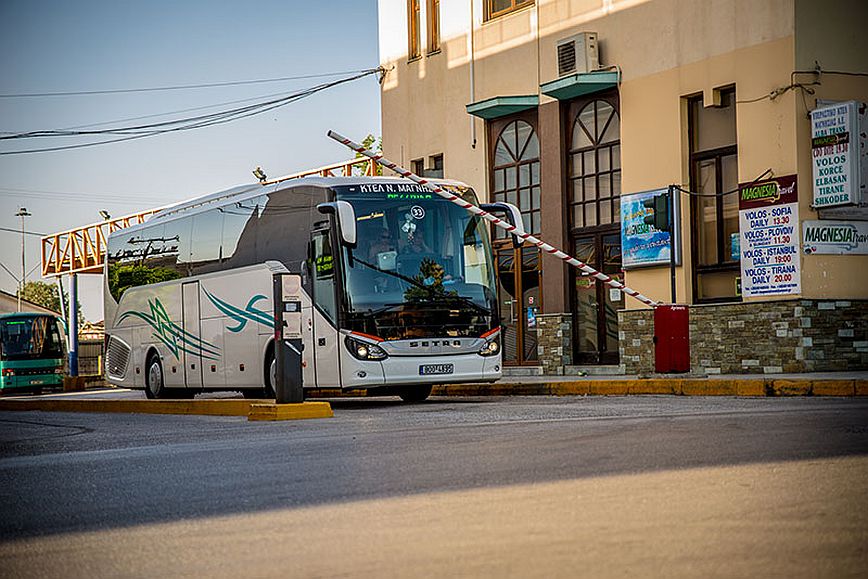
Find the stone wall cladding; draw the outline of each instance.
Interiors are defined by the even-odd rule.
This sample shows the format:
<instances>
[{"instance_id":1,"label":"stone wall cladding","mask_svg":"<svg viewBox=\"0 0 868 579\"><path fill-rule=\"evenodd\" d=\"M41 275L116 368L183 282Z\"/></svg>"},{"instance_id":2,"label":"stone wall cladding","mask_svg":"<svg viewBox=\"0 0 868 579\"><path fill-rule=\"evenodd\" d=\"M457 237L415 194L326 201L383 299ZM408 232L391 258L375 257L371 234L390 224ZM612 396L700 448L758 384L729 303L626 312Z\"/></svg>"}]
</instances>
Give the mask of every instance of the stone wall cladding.
<instances>
[{"instance_id":1,"label":"stone wall cladding","mask_svg":"<svg viewBox=\"0 0 868 579\"><path fill-rule=\"evenodd\" d=\"M868 370L868 300L816 300L800 299L795 300L690 306L690 336L691 372L710 374L757 374ZM627 374L649 374L654 372L653 310L622 310L619 315L621 361Z\"/></svg>"},{"instance_id":2,"label":"stone wall cladding","mask_svg":"<svg viewBox=\"0 0 868 579\"><path fill-rule=\"evenodd\" d=\"M570 314L564 313L555 313L553 314L540 314L536 316L538 345L537 347L538 359L544 375L563 375L565 366L572 365L572 327Z\"/></svg>"}]
</instances>

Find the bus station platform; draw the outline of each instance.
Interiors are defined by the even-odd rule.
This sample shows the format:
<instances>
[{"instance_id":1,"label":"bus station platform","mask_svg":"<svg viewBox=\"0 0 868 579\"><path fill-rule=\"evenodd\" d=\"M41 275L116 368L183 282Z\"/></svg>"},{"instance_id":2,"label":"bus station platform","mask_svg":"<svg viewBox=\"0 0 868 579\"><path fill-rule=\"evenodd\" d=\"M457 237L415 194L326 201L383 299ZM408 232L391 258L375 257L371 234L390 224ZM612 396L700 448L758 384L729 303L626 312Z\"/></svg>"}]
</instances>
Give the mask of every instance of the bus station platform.
<instances>
[{"instance_id":1,"label":"bus station platform","mask_svg":"<svg viewBox=\"0 0 868 579\"><path fill-rule=\"evenodd\" d=\"M618 396L641 395L776 397L795 396L819 396L842 397L868 396L868 372L845 372L761 375L662 375L647 377L619 375L561 376L507 376L495 383L472 383L434 386L431 397L548 396ZM0 411L28 411L170 414L225 416L246 416L251 420L279 420L333 417L327 398L381 397L385 394L374 391L326 389L305 390L305 403L290 405L276 405L273 401L243 399L239 393L204 393L187 400L147 400L143 392L109 387L90 387L86 391L26 396L12 396L0 398Z\"/></svg>"}]
</instances>

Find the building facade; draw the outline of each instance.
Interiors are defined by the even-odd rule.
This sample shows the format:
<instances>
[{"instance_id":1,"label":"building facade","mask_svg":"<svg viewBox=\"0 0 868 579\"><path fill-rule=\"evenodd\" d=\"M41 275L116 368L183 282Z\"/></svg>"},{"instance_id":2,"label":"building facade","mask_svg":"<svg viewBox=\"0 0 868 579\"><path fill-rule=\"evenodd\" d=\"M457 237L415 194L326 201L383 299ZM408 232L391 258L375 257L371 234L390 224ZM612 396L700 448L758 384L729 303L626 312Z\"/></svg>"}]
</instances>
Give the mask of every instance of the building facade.
<instances>
[{"instance_id":1,"label":"building facade","mask_svg":"<svg viewBox=\"0 0 868 579\"><path fill-rule=\"evenodd\" d=\"M868 100L868 4L858 0L399 0L379 0L380 60L388 72L382 84L383 154L418 173L466 181L486 200L511 202L521 209L526 230L654 300L690 305L690 370L711 373L795 372L868 368L868 159L865 152L865 105ZM653 313L647 306L527 245L517 248L497 230L495 244L506 362L560 375L605 366L629 373L654 372ZM652 227L654 198L667 193L673 207L672 233ZM847 126L825 130L823 111L850 100ZM830 249L835 227L849 232L857 241ZM850 196L821 195L841 188L844 171ZM837 163L848 150L847 165L830 169L819 162ZM674 247L674 280L668 252Z\"/></svg>"}]
</instances>

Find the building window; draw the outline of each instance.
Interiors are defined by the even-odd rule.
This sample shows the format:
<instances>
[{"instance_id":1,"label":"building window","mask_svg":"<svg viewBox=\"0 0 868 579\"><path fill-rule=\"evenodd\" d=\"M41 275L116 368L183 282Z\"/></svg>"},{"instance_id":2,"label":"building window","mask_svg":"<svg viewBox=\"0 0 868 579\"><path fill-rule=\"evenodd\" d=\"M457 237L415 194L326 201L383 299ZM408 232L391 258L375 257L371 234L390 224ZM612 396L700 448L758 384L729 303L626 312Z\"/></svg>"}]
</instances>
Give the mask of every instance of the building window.
<instances>
[{"instance_id":1,"label":"building window","mask_svg":"<svg viewBox=\"0 0 868 579\"><path fill-rule=\"evenodd\" d=\"M444 178L443 154L437 154L429 157L429 168L426 173L426 177L435 178Z\"/></svg>"},{"instance_id":2,"label":"building window","mask_svg":"<svg viewBox=\"0 0 868 579\"><path fill-rule=\"evenodd\" d=\"M418 176L424 176L425 171L424 166L424 159L415 159L411 161L411 171Z\"/></svg>"},{"instance_id":3,"label":"building window","mask_svg":"<svg viewBox=\"0 0 868 579\"><path fill-rule=\"evenodd\" d=\"M408 0L408 60L418 59L421 55L420 17L420 4L421 0Z\"/></svg>"},{"instance_id":4,"label":"building window","mask_svg":"<svg viewBox=\"0 0 868 579\"><path fill-rule=\"evenodd\" d=\"M499 17L534 4L534 0L484 0L485 12L485 19L488 20Z\"/></svg>"},{"instance_id":5,"label":"building window","mask_svg":"<svg viewBox=\"0 0 868 579\"><path fill-rule=\"evenodd\" d=\"M620 222L621 165L620 158L620 125L618 113L613 105L605 100L598 99L586 104L575 114L568 157L571 195L571 223L573 228L596 227Z\"/></svg>"},{"instance_id":6,"label":"building window","mask_svg":"<svg viewBox=\"0 0 868 579\"><path fill-rule=\"evenodd\" d=\"M736 281L739 274L738 248L739 224L737 194L720 195L725 192L737 190L738 184L735 101L735 88L720 91L720 106L703 107L703 98L699 96L688 100L688 121L690 140L690 174L691 190L699 194L691 199L694 273L694 294L697 301L716 301L737 299Z\"/></svg>"},{"instance_id":7,"label":"building window","mask_svg":"<svg viewBox=\"0 0 868 579\"><path fill-rule=\"evenodd\" d=\"M427 0L426 10L427 12L427 39L428 37L427 47L429 55L440 51L440 0Z\"/></svg>"},{"instance_id":8,"label":"building window","mask_svg":"<svg viewBox=\"0 0 868 579\"><path fill-rule=\"evenodd\" d=\"M539 234L541 227L540 196L540 150L539 141L533 126L524 120L515 120L507 124L501 131L497 139L493 153L492 192L495 201L505 201L516 205L521 212L525 231ZM498 240L509 235L500 228L495 228L495 236Z\"/></svg>"}]
</instances>

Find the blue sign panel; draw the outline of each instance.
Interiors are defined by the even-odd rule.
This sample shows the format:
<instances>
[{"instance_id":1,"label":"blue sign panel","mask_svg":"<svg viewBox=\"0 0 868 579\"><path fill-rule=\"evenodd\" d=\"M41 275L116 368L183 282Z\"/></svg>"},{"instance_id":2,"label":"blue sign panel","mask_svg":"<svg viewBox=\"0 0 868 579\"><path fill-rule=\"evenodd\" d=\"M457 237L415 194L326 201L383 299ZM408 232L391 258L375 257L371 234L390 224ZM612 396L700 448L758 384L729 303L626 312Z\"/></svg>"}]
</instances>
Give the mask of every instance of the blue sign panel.
<instances>
[{"instance_id":1,"label":"blue sign panel","mask_svg":"<svg viewBox=\"0 0 868 579\"><path fill-rule=\"evenodd\" d=\"M643 201L652 199L658 195L667 194L667 188L653 190L621 196L621 237L623 269L646 266L668 265L670 261L670 232L658 230L651 225L645 223L645 217L653 215L653 210L644 205ZM679 195L676 191L675 195L673 212L676 217L672 226L676 233L676 248L677 240L679 206L678 199ZM680 261L680 256L676 251L676 259Z\"/></svg>"}]
</instances>

